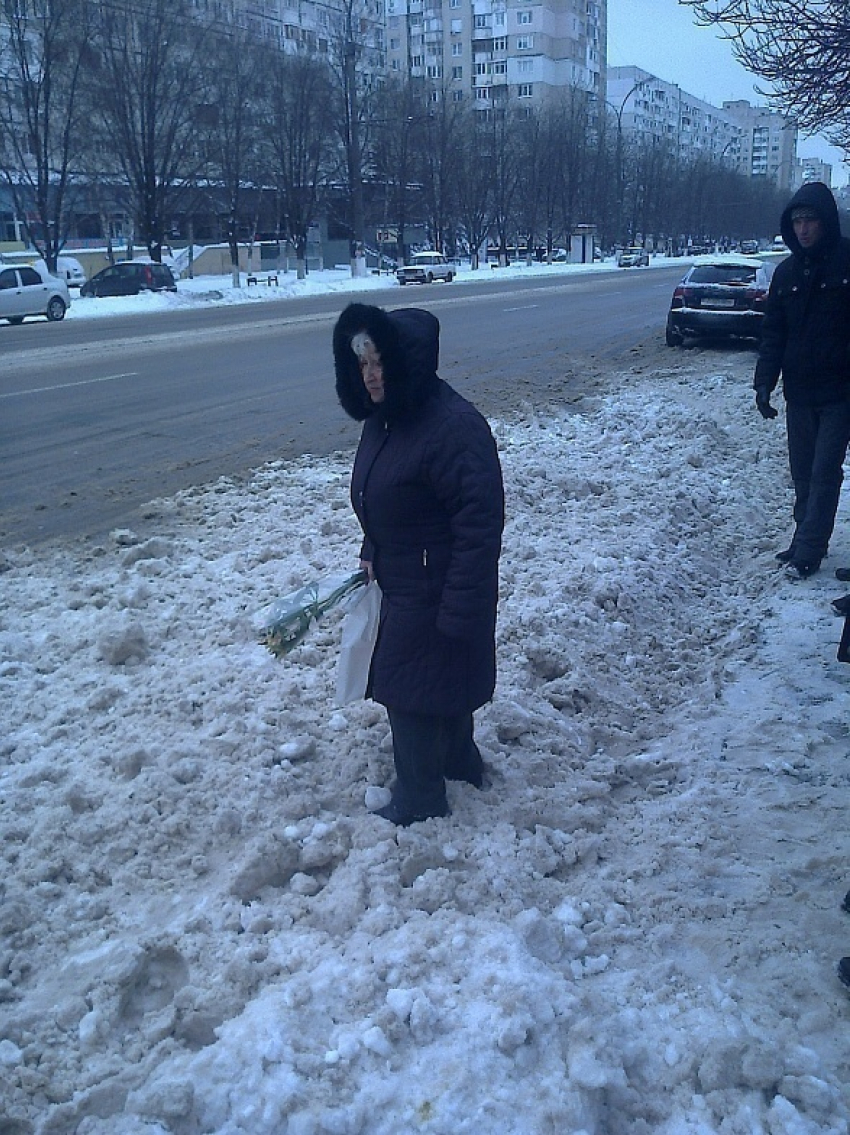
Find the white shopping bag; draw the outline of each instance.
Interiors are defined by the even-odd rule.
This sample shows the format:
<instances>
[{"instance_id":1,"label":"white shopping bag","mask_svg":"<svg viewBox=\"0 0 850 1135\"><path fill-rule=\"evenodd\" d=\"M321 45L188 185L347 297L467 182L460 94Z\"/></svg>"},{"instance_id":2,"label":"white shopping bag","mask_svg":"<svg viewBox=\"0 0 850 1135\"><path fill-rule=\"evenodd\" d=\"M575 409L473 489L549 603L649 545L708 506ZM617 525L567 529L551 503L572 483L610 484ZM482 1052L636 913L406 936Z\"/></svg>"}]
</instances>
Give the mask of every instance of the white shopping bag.
<instances>
[{"instance_id":1,"label":"white shopping bag","mask_svg":"<svg viewBox=\"0 0 850 1135\"><path fill-rule=\"evenodd\" d=\"M381 592L377 583L373 581L359 590L350 601L348 610L343 621L341 643L336 676L336 704L341 706L365 697L371 660L377 636L381 602Z\"/></svg>"}]
</instances>

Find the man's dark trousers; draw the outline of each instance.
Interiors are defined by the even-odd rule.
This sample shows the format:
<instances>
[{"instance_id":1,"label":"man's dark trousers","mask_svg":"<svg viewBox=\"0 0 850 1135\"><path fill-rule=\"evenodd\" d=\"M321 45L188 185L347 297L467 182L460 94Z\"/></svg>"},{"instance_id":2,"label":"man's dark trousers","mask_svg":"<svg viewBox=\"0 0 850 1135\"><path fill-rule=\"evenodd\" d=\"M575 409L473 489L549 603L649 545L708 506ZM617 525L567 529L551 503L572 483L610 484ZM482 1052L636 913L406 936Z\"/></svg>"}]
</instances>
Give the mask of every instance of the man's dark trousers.
<instances>
[{"instance_id":1,"label":"man's dark trousers","mask_svg":"<svg viewBox=\"0 0 850 1135\"><path fill-rule=\"evenodd\" d=\"M850 440L850 400L815 406L788 402L785 407L790 468L795 490L794 518L796 526L793 542L795 563L818 564L826 554L834 525L843 478L842 467Z\"/></svg>"}]
</instances>

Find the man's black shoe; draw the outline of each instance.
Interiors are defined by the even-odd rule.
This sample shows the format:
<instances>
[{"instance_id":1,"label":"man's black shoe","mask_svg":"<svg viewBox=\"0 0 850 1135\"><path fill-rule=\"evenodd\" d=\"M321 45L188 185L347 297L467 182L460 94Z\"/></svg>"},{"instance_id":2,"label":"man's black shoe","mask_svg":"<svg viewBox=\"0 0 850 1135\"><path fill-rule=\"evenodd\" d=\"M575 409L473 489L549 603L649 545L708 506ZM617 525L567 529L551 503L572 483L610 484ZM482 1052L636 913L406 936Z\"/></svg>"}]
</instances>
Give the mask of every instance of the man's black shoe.
<instances>
[{"instance_id":1,"label":"man's black shoe","mask_svg":"<svg viewBox=\"0 0 850 1135\"><path fill-rule=\"evenodd\" d=\"M837 568L835 571L835 578L842 582L850 582L850 568Z\"/></svg>"},{"instance_id":2,"label":"man's black shoe","mask_svg":"<svg viewBox=\"0 0 850 1135\"><path fill-rule=\"evenodd\" d=\"M815 574L820 569L820 561L805 562L795 561L790 561L785 568L785 575L790 579L797 580L806 579Z\"/></svg>"},{"instance_id":3,"label":"man's black shoe","mask_svg":"<svg viewBox=\"0 0 850 1135\"><path fill-rule=\"evenodd\" d=\"M841 905L841 909L846 912L850 914L850 891L848 891L843 900Z\"/></svg>"},{"instance_id":4,"label":"man's black shoe","mask_svg":"<svg viewBox=\"0 0 850 1135\"><path fill-rule=\"evenodd\" d=\"M788 563L793 560L794 554L794 548L793 545L775 554L775 560L783 564Z\"/></svg>"},{"instance_id":5,"label":"man's black shoe","mask_svg":"<svg viewBox=\"0 0 850 1135\"><path fill-rule=\"evenodd\" d=\"M840 981L850 989L850 957L843 957L838 964L838 976Z\"/></svg>"},{"instance_id":6,"label":"man's black shoe","mask_svg":"<svg viewBox=\"0 0 850 1135\"><path fill-rule=\"evenodd\" d=\"M831 601L831 605L834 611L837 615L844 616L850 615L850 594L848 594Z\"/></svg>"},{"instance_id":7,"label":"man's black shoe","mask_svg":"<svg viewBox=\"0 0 850 1135\"><path fill-rule=\"evenodd\" d=\"M426 811L419 811L407 808L391 800L390 803L379 809L375 810L373 814L381 817L398 826L403 827L432 818L446 817L451 814L447 802L443 804L441 809Z\"/></svg>"}]
</instances>

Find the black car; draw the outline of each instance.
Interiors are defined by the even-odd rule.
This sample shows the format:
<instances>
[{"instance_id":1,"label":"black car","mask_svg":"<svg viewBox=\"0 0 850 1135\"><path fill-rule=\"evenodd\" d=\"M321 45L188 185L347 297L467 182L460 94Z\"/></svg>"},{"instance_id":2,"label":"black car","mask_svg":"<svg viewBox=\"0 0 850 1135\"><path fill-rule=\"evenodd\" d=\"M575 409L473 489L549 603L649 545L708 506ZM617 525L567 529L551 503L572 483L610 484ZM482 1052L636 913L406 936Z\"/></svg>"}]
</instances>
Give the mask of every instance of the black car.
<instances>
[{"instance_id":1,"label":"black car","mask_svg":"<svg viewBox=\"0 0 850 1135\"><path fill-rule=\"evenodd\" d=\"M666 341L668 346L681 346L689 336L759 338L773 266L755 258L729 255L717 255L698 258L674 291L666 326Z\"/></svg>"},{"instance_id":2,"label":"black car","mask_svg":"<svg viewBox=\"0 0 850 1135\"><path fill-rule=\"evenodd\" d=\"M177 291L177 286L170 268L166 265L150 261L140 261L135 260L119 262L104 269L89 280L81 287L80 296L97 297L135 295L143 291Z\"/></svg>"}]
</instances>

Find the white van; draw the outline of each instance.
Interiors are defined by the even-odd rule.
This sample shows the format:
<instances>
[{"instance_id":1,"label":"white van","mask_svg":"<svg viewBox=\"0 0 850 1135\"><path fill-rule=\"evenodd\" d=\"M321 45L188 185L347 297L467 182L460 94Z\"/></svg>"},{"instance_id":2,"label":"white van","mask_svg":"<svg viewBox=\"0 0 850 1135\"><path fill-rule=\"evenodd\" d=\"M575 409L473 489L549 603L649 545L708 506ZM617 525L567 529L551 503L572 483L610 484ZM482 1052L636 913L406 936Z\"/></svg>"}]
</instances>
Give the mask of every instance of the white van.
<instances>
[{"instance_id":1,"label":"white van","mask_svg":"<svg viewBox=\"0 0 850 1135\"><path fill-rule=\"evenodd\" d=\"M68 287L81 287L86 281L86 276L81 264L77 259L69 256L60 255L57 259L57 270L52 275L64 281ZM45 277L49 275L45 261L40 258L34 262L33 266L39 274Z\"/></svg>"}]
</instances>

